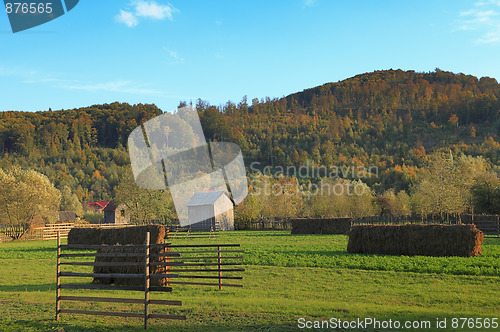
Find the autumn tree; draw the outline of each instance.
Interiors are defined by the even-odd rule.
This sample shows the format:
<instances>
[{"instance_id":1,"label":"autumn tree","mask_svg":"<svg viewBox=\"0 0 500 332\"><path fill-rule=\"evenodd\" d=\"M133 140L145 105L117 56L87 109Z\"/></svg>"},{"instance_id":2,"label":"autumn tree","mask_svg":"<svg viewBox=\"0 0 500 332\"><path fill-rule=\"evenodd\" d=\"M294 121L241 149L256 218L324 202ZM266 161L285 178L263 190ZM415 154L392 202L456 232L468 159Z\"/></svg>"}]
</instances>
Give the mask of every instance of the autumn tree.
<instances>
[{"instance_id":1,"label":"autumn tree","mask_svg":"<svg viewBox=\"0 0 500 332\"><path fill-rule=\"evenodd\" d=\"M416 213L422 214L437 214L442 215L445 213L462 213L467 211L471 207L472 201L471 190L478 175L483 174L487 169L487 163L483 158L479 157L462 156L455 161L451 152L448 156L441 154L434 154L428 167L428 172L423 176L421 181L416 187L412 197L413 208Z\"/></svg>"},{"instance_id":2,"label":"autumn tree","mask_svg":"<svg viewBox=\"0 0 500 332\"><path fill-rule=\"evenodd\" d=\"M381 210L381 215L406 216L411 214L411 205L410 196L406 192L401 190L396 195L394 189L389 189L382 194L377 197L378 204Z\"/></svg>"},{"instance_id":3,"label":"autumn tree","mask_svg":"<svg viewBox=\"0 0 500 332\"><path fill-rule=\"evenodd\" d=\"M60 210L63 211L74 211L78 216L82 216L83 214L83 208L81 203L77 195L70 190L72 189L68 186L64 186L61 190L61 199Z\"/></svg>"},{"instance_id":4,"label":"autumn tree","mask_svg":"<svg viewBox=\"0 0 500 332\"><path fill-rule=\"evenodd\" d=\"M136 185L131 169L128 166L116 190L116 200L121 203L123 203L129 208L131 220L141 223L153 220L158 220L164 223L168 223L176 219L176 215L172 198L168 190L157 190L143 189Z\"/></svg>"},{"instance_id":5,"label":"autumn tree","mask_svg":"<svg viewBox=\"0 0 500 332\"><path fill-rule=\"evenodd\" d=\"M360 180L352 180L324 178L316 185L311 185L308 193L309 199L306 214L312 217L361 217L375 215L379 212L374 200L375 195L372 189Z\"/></svg>"},{"instance_id":6,"label":"autumn tree","mask_svg":"<svg viewBox=\"0 0 500 332\"><path fill-rule=\"evenodd\" d=\"M500 179L497 173L489 172L477 176L476 180L471 189L473 212L480 214L484 213L487 214L500 214Z\"/></svg>"},{"instance_id":7,"label":"autumn tree","mask_svg":"<svg viewBox=\"0 0 500 332\"><path fill-rule=\"evenodd\" d=\"M33 170L24 170L18 167L14 167L10 170L6 170L0 169L0 205L3 207L0 210L0 223L14 226L30 222L33 217L37 216L49 223L57 221L57 212L59 208L61 197L59 190L56 189L46 176ZM21 234L16 235L18 238Z\"/></svg>"}]
</instances>

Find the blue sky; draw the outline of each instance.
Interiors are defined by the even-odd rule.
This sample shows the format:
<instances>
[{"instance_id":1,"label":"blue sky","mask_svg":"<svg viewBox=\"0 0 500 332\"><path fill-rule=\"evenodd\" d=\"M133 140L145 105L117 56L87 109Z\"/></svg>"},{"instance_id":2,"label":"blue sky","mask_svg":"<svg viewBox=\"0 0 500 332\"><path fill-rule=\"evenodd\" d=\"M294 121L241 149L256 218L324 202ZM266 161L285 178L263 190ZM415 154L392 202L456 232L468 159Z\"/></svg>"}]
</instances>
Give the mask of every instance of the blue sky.
<instances>
[{"instance_id":1,"label":"blue sky","mask_svg":"<svg viewBox=\"0 0 500 332\"><path fill-rule=\"evenodd\" d=\"M64 109L117 101L132 103L154 103L165 111L174 110L180 101L201 98L216 106L230 100L238 103L245 94L248 98L279 97L329 82L336 82L361 73L385 69L432 71L437 67L444 70L500 79L500 0L452 1L339 1L327 0L249 1L204 1L82 0L73 10L53 21L13 35L5 12L0 12L0 110L17 110L28 111Z\"/></svg>"}]
</instances>

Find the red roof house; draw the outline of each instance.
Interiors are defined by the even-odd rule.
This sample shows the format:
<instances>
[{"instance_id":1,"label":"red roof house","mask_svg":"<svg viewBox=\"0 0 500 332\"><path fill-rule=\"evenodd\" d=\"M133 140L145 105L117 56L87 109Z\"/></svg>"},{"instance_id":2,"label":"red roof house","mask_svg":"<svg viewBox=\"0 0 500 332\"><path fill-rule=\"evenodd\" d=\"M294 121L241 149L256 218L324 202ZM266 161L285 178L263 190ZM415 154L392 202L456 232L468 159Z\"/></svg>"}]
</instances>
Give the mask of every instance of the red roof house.
<instances>
[{"instance_id":1,"label":"red roof house","mask_svg":"<svg viewBox=\"0 0 500 332\"><path fill-rule=\"evenodd\" d=\"M86 205L96 213L103 213L104 208L109 204L109 201L102 201L98 202L90 202Z\"/></svg>"}]
</instances>

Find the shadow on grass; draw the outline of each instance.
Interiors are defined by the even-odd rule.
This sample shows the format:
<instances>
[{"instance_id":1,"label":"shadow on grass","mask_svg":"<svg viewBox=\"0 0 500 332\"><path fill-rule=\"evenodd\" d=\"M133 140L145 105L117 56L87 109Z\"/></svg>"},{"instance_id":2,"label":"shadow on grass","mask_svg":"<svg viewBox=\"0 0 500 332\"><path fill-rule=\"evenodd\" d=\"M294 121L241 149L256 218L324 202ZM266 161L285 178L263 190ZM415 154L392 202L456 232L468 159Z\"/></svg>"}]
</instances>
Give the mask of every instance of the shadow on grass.
<instances>
[{"instance_id":1,"label":"shadow on grass","mask_svg":"<svg viewBox=\"0 0 500 332\"><path fill-rule=\"evenodd\" d=\"M500 245L500 237L485 237L483 240L483 244L490 245Z\"/></svg>"},{"instance_id":2,"label":"shadow on grass","mask_svg":"<svg viewBox=\"0 0 500 332\"><path fill-rule=\"evenodd\" d=\"M324 321L330 321L333 316L336 323L339 319L343 321L365 322L360 329L346 329L328 326L331 330L340 331L378 331L387 330L370 323L366 323L365 317L354 317L346 312L341 314L334 314L330 317L317 317L289 315L293 320L289 323L262 322L256 323L248 319L244 321L226 322L201 323L196 317L188 318L186 322L169 324L160 324L151 319L149 326L149 331L232 331L267 331L272 332L298 330L298 318L303 317L303 322L316 322L320 324ZM73 323L66 322L64 317L59 323L53 319L44 319L35 321L23 320L13 320L0 323L0 328L9 331L29 330L46 331L99 331L144 331L142 323L139 318L136 323L121 323L114 320L109 322L113 325L106 324L106 320L98 322L90 322L82 316L76 315L71 319ZM398 323L402 328L407 321L415 327L415 323L422 329L438 330L437 321L442 322L446 320L446 325L449 330L452 319L456 317L456 313L427 312L423 313L397 311L391 313L383 312L370 319L380 322L391 320L394 324ZM489 317L478 313L475 317ZM76 317L83 317L80 321L74 321ZM91 324L94 326L81 326L85 324Z\"/></svg>"},{"instance_id":3,"label":"shadow on grass","mask_svg":"<svg viewBox=\"0 0 500 332\"><path fill-rule=\"evenodd\" d=\"M37 284L31 285L33 284L13 285L0 285L0 292L32 292L43 291L41 292L55 290L56 288L56 283L54 282L55 283L41 284Z\"/></svg>"},{"instance_id":4,"label":"shadow on grass","mask_svg":"<svg viewBox=\"0 0 500 332\"><path fill-rule=\"evenodd\" d=\"M286 231L280 230L252 230L250 231L236 231L235 233L229 234L228 238L229 237L234 234L234 236L243 238L246 237L254 238L255 237L290 237L291 235L290 230Z\"/></svg>"},{"instance_id":5,"label":"shadow on grass","mask_svg":"<svg viewBox=\"0 0 500 332\"><path fill-rule=\"evenodd\" d=\"M11 321L4 326L8 329L11 328L18 331L25 330L54 331L119 331L144 331L139 322L136 327L128 326L124 325L119 328L117 327L111 327L100 324L93 327L87 327L69 324L56 321L55 318L53 320L49 319L40 320L36 321L22 320ZM0 328L2 327L0 324Z\"/></svg>"},{"instance_id":6,"label":"shadow on grass","mask_svg":"<svg viewBox=\"0 0 500 332\"><path fill-rule=\"evenodd\" d=\"M348 236L345 234L291 234L291 230L271 230L268 229L264 230L258 230L240 231L236 231L232 233L227 234L229 238L232 235L241 238L248 237L252 238L259 237L288 237L292 238L307 237L311 237L342 236Z\"/></svg>"},{"instance_id":7,"label":"shadow on grass","mask_svg":"<svg viewBox=\"0 0 500 332\"><path fill-rule=\"evenodd\" d=\"M104 322L94 323L94 327L89 327L73 324L65 323L63 317L61 322L54 319L45 319L36 321L20 320L11 321L0 325L0 328L4 327L8 330L32 330L47 331L51 330L56 331L80 331L84 332L89 331L145 331L140 319L137 320L137 324L123 324L112 322L113 326L106 325ZM218 326L214 324L197 324L196 320L191 324L189 324L189 317L185 324L180 325L170 325L167 327L163 324L155 324L155 320L150 320L148 331L226 331L289 331L293 329L295 325L287 324L258 324L246 326L235 324L224 324ZM90 324L82 315L76 315L73 317L83 317L82 322Z\"/></svg>"},{"instance_id":8,"label":"shadow on grass","mask_svg":"<svg viewBox=\"0 0 500 332\"><path fill-rule=\"evenodd\" d=\"M270 251L277 254L283 254L287 256L289 255L291 256L295 256L296 254L307 255L316 255L330 257L342 256L343 257L351 257L355 255L366 256L374 256L376 255L360 254L352 254L345 251L335 250L324 251L310 250L287 250L283 251Z\"/></svg>"},{"instance_id":9,"label":"shadow on grass","mask_svg":"<svg viewBox=\"0 0 500 332\"><path fill-rule=\"evenodd\" d=\"M3 248L3 250L13 252L24 252L31 253L29 252L38 253L52 253L56 254L57 250L57 249L54 245L53 249L52 247L43 247L27 248L11 246L12 247L7 248Z\"/></svg>"}]
</instances>

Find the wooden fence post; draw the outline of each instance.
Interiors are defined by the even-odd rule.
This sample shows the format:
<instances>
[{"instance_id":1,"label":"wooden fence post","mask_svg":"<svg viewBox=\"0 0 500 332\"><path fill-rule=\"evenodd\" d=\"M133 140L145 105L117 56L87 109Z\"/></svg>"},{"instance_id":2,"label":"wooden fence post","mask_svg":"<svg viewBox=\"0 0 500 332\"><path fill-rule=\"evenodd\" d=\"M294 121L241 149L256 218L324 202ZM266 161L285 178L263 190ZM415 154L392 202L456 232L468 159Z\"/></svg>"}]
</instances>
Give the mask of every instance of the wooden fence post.
<instances>
[{"instance_id":1,"label":"wooden fence post","mask_svg":"<svg viewBox=\"0 0 500 332\"><path fill-rule=\"evenodd\" d=\"M60 262L61 248L60 233L58 230L57 235L57 267L56 288L56 320L59 320L60 310Z\"/></svg>"},{"instance_id":2,"label":"wooden fence post","mask_svg":"<svg viewBox=\"0 0 500 332\"><path fill-rule=\"evenodd\" d=\"M222 276L221 265L222 261L221 256L222 258L221 252L221 248L222 247L218 246L218 264L219 286L219 290L222 290Z\"/></svg>"},{"instance_id":3,"label":"wooden fence post","mask_svg":"<svg viewBox=\"0 0 500 332\"><path fill-rule=\"evenodd\" d=\"M500 216L498 215L496 216L497 226L497 237L499 237L500 239Z\"/></svg>"},{"instance_id":4,"label":"wooden fence post","mask_svg":"<svg viewBox=\"0 0 500 332\"><path fill-rule=\"evenodd\" d=\"M150 278L149 268L150 258L150 232L146 232L145 247L145 286L144 290L145 290L144 313L144 329L148 329L149 308L149 304Z\"/></svg>"}]
</instances>

